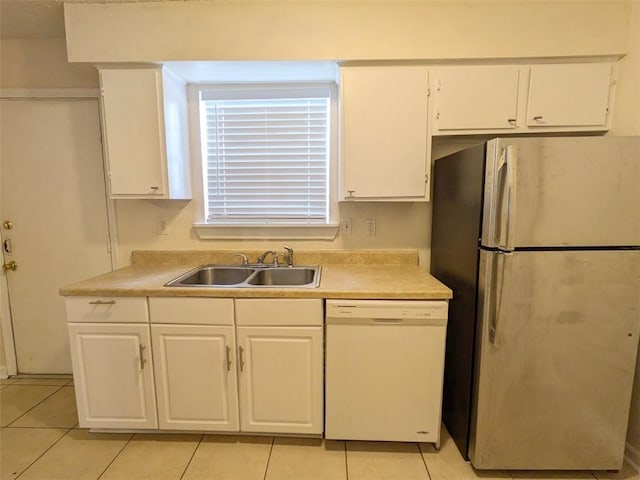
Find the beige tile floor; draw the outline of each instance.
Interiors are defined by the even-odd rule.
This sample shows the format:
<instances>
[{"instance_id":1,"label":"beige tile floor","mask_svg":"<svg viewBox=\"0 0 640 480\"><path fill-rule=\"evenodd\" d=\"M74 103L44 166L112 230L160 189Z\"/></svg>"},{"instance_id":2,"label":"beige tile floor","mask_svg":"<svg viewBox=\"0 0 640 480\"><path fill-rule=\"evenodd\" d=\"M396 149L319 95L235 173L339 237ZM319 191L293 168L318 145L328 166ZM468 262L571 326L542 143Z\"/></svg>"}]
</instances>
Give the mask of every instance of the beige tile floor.
<instances>
[{"instance_id":1,"label":"beige tile floor","mask_svg":"<svg viewBox=\"0 0 640 480\"><path fill-rule=\"evenodd\" d=\"M503 471L477 472L463 459L445 429L441 448L438 452L431 444L341 441L279 437L184 434L103 434L77 428L75 401L70 379L0 379L0 479L67 480L165 480L385 480L448 480L499 479L555 480L594 479L640 480L640 475L627 466L619 473L595 472L511 472Z\"/></svg>"}]
</instances>

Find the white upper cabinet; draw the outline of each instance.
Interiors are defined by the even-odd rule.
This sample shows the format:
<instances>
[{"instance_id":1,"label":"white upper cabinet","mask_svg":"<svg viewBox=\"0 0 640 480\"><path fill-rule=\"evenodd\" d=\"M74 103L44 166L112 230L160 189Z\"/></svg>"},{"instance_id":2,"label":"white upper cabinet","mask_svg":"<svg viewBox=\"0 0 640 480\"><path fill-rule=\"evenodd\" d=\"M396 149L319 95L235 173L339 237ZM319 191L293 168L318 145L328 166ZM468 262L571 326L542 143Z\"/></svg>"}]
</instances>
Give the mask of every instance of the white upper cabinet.
<instances>
[{"instance_id":1,"label":"white upper cabinet","mask_svg":"<svg viewBox=\"0 0 640 480\"><path fill-rule=\"evenodd\" d=\"M430 126L433 135L516 134L558 132L602 131L608 129L610 121L609 102L613 81L613 63L590 63L487 65L446 66L434 67L430 74L432 95L431 117L433 121Z\"/></svg>"},{"instance_id":2,"label":"white upper cabinet","mask_svg":"<svg viewBox=\"0 0 640 480\"><path fill-rule=\"evenodd\" d=\"M115 198L144 198L187 199L191 197L189 180L187 135L186 90L185 83L165 69L156 66L148 68L99 68L102 100L103 131L108 172L110 197Z\"/></svg>"},{"instance_id":3,"label":"white upper cabinet","mask_svg":"<svg viewBox=\"0 0 640 480\"><path fill-rule=\"evenodd\" d=\"M519 66L461 66L438 69L434 74L436 87L436 108L434 128L443 133L458 130L482 130L486 129L503 130L511 130L517 127L518 99L521 70Z\"/></svg>"},{"instance_id":4,"label":"white upper cabinet","mask_svg":"<svg viewBox=\"0 0 640 480\"><path fill-rule=\"evenodd\" d=\"M341 199L349 200L426 200L428 193L426 176L429 166L427 129L428 113L428 75L426 66L348 66L341 68L341 162L342 180Z\"/></svg>"},{"instance_id":5,"label":"white upper cabinet","mask_svg":"<svg viewBox=\"0 0 640 480\"><path fill-rule=\"evenodd\" d=\"M608 63L561 64L535 65L531 66L526 124L530 127L597 127L601 129L607 128L609 108L610 87L612 82L612 64Z\"/></svg>"}]
</instances>

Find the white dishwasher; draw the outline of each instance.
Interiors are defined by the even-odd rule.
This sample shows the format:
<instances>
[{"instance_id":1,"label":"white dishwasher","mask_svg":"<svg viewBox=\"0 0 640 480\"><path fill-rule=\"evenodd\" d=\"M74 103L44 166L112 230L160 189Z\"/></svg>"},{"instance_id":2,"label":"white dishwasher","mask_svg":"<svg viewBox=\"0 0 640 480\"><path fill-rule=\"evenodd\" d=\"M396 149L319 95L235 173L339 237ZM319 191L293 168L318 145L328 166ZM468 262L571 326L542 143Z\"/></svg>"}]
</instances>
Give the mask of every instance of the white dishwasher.
<instances>
[{"instance_id":1,"label":"white dishwasher","mask_svg":"<svg viewBox=\"0 0 640 480\"><path fill-rule=\"evenodd\" d=\"M439 448L445 342L448 306L447 301L326 300L326 389L325 436L329 439L433 442Z\"/></svg>"}]
</instances>

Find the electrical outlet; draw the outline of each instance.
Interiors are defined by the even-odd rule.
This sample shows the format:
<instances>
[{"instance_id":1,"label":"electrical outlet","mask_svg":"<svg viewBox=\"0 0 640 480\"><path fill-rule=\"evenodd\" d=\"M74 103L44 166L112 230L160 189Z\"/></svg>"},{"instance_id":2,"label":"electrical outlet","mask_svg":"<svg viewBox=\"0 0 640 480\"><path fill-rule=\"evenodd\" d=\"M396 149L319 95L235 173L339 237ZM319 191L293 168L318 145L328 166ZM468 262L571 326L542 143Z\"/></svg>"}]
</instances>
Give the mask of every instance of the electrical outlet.
<instances>
[{"instance_id":1,"label":"electrical outlet","mask_svg":"<svg viewBox=\"0 0 640 480\"><path fill-rule=\"evenodd\" d=\"M347 236L352 234L352 220L349 216L349 218L343 218L341 222L341 234Z\"/></svg>"},{"instance_id":2,"label":"electrical outlet","mask_svg":"<svg viewBox=\"0 0 640 480\"><path fill-rule=\"evenodd\" d=\"M367 226L367 231L369 236L376 236L376 220L372 218L366 220Z\"/></svg>"},{"instance_id":3,"label":"electrical outlet","mask_svg":"<svg viewBox=\"0 0 640 480\"><path fill-rule=\"evenodd\" d=\"M157 231L158 235L168 235L169 233L169 223L167 218L165 217L158 217L157 220Z\"/></svg>"}]
</instances>

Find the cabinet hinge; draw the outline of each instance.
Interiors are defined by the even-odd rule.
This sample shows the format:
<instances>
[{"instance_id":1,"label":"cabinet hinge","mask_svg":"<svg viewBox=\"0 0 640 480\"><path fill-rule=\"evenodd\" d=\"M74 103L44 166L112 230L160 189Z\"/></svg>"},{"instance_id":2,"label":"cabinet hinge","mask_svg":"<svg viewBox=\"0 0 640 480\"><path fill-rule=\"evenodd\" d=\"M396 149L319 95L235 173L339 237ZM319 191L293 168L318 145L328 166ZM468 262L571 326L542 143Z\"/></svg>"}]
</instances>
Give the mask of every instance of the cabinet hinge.
<instances>
[{"instance_id":1,"label":"cabinet hinge","mask_svg":"<svg viewBox=\"0 0 640 480\"><path fill-rule=\"evenodd\" d=\"M429 86L427 89L427 97L430 97L431 95L431 89Z\"/></svg>"},{"instance_id":2,"label":"cabinet hinge","mask_svg":"<svg viewBox=\"0 0 640 480\"><path fill-rule=\"evenodd\" d=\"M435 117L437 121L439 119L439 115L440 115L439 111L436 112L436 117Z\"/></svg>"},{"instance_id":3,"label":"cabinet hinge","mask_svg":"<svg viewBox=\"0 0 640 480\"><path fill-rule=\"evenodd\" d=\"M428 183L429 179L429 175L427 174L425 174L425 183Z\"/></svg>"}]
</instances>

